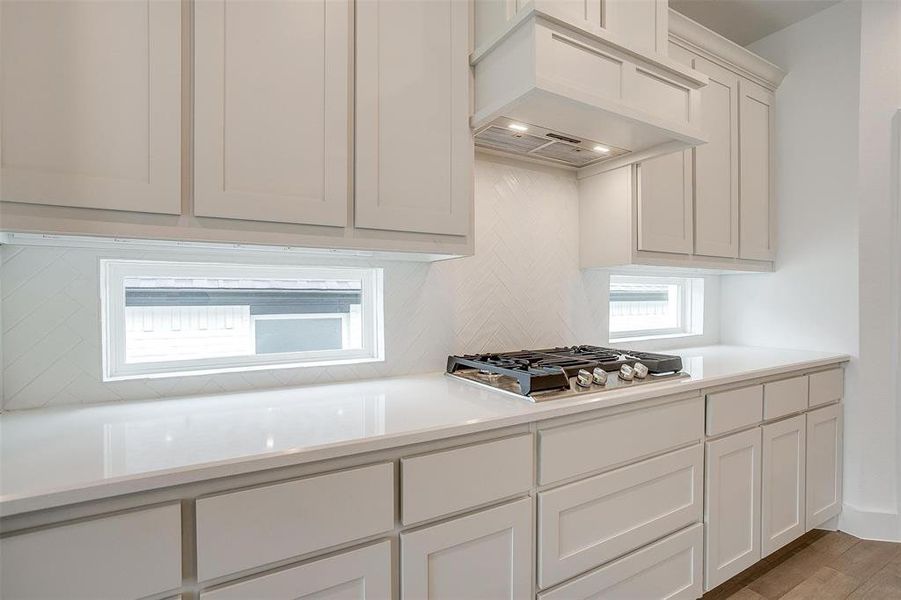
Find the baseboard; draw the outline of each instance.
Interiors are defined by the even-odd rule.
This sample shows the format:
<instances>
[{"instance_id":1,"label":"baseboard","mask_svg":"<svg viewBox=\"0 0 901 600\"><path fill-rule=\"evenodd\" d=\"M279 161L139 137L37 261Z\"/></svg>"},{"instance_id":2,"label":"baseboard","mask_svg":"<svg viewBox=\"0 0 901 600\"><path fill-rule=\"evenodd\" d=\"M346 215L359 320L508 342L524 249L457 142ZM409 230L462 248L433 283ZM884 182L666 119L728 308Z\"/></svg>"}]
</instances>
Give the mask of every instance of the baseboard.
<instances>
[{"instance_id":1,"label":"baseboard","mask_svg":"<svg viewBox=\"0 0 901 600\"><path fill-rule=\"evenodd\" d=\"M867 511L861 510L849 505L845 504L839 517L838 528L843 531L862 539L897 542L901 542L901 516L897 513L890 513Z\"/></svg>"}]
</instances>

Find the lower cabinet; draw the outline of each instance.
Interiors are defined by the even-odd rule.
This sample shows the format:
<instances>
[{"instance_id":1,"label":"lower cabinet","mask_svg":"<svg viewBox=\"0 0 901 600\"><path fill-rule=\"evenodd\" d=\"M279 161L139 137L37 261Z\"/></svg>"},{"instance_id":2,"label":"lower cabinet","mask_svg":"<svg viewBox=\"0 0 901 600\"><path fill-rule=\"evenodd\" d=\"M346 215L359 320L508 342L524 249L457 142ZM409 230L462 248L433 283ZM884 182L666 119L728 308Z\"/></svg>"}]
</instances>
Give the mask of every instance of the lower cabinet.
<instances>
[{"instance_id":1,"label":"lower cabinet","mask_svg":"<svg viewBox=\"0 0 901 600\"><path fill-rule=\"evenodd\" d=\"M182 582L182 549L181 508L178 502L156 507L91 519L6 537L0 540L0 596L3 600L124 599L155 595L179 588Z\"/></svg>"},{"instance_id":2,"label":"lower cabinet","mask_svg":"<svg viewBox=\"0 0 901 600\"><path fill-rule=\"evenodd\" d=\"M806 529L813 529L840 513L842 506L842 404L835 404L811 411L807 416Z\"/></svg>"},{"instance_id":3,"label":"lower cabinet","mask_svg":"<svg viewBox=\"0 0 901 600\"><path fill-rule=\"evenodd\" d=\"M703 451L701 444L696 445L538 494L538 528L539 585L544 589L621 556L702 519Z\"/></svg>"},{"instance_id":4,"label":"lower cabinet","mask_svg":"<svg viewBox=\"0 0 901 600\"><path fill-rule=\"evenodd\" d=\"M301 565L201 593L200 600L245 600L249 598L260 600L326 599L331 600L388 600L392 599L391 584L391 562L390 541L384 541L379 543Z\"/></svg>"},{"instance_id":5,"label":"lower cabinet","mask_svg":"<svg viewBox=\"0 0 901 600\"><path fill-rule=\"evenodd\" d=\"M762 557L767 556L805 533L806 415L801 415L762 426L762 488L761 535Z\"/></svg>"},{"instance_id":6,"label":"lower cabinet","mask_svg":"<svg viewBox=\"0 0 901 600\"><path fill-rule=\"evenodd\" d=\"M514 502L428 527L401 534L401 597L405 600L458 600L467 599L516 600L529 597L532 592L532 550L533 530L532 503L529 497Z\"/></svg>"},{"instance_id":7,"label":"lower cabinet","mask_svg":"<svg viewBox=\"0 0 901 600\"><path fill-rule=\"evenodd\" d=\"M705 530L706 548L705 571L705 590L710 590L757 562L761 557L760 532L761 480L761 428L758 427L706 443L706 473Z\"/></svg>"},{"instance_id":8,"label":"lower cabinet","mask_svg":"<svg viewBox=\"0 0 901 600\"><path fill-rule=\"evenodd\" d=\"M688 528L645 547L633 553L579 577L554 589L538 594L538 600L661 599L674 600L693 600L702 596L703 538L703 525L696 524Z\"/></svg>"}]
</instances>

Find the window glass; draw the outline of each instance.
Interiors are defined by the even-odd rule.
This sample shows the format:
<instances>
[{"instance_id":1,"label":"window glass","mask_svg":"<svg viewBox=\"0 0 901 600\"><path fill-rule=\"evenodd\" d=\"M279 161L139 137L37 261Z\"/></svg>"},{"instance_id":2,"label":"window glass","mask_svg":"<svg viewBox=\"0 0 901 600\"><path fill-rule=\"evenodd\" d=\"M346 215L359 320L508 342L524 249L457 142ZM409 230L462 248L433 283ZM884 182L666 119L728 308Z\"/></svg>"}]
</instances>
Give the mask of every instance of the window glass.
<instances>
[{"instance_id":1,"label":"window glass","mask_svg":"<svg viewBox=\"0 0 901 600\"><path fill-rule=\"evenodd\" d=\"M146 375L159 376L198 370L237 370L267 366L291 366L381 359L381 271L377 269L355 269L172 263L129 261L104 261L105 333L108 378Z\"/></svg>"}]
</instances>

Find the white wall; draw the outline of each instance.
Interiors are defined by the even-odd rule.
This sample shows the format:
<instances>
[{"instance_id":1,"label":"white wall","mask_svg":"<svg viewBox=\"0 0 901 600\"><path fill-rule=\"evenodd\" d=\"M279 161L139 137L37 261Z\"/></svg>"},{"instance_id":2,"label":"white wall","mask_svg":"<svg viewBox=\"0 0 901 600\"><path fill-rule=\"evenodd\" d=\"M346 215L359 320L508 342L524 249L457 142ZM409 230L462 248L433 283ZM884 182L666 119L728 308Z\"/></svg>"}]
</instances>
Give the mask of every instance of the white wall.
<instances>
[{"instance_id":1,"label":"white wall","mask_svg":"<svg viewBox=\"0 0 901 600\"><path fill-rule=\"evenodd\" d=\"M892 385L898 359L892 351L892 340L897 338L897 298L892 296L892 282L897 281L891 258L893 211L891 196L891 118L898 105L898 79L901 48L898 44L898 4L893 2L848 0L752 44L749 48L786 69L789 73L777 93L777 199L779 220L777 272L771 275L724 277L721 285L723 343L804 348L849 353L853 358L846 375L845 440L845 507L841 527L863 537L901 540L897 491L900 464L898 439L897 389Z\"/></svg>"},{"instance_id":2,"label":"white wall","mask_svg":"<svg viewBox=\"0 0 901 600\"><path fill-rule=\"evenodd\" d=\"M100 383L100 343L98 262L101 257L262 262L338 263L318 258L297 261L272 253L260 254L82 249L10 246L0 247L0 278L2 293L3 407L9 409L243 390L443 370L448 354L511 350L581 343L605 344L607 339L607 272L581 272L578 266L578 202L576 181L570 173L497 159L476 161L476 256L433 264L398 262L362 263L385 266L386 362L356 366L292 369L105 383ZM667 346L718 342L718 283L715 277L707 280L707 324L704 336L669 342Z\"/></svg>"}]
</instances>

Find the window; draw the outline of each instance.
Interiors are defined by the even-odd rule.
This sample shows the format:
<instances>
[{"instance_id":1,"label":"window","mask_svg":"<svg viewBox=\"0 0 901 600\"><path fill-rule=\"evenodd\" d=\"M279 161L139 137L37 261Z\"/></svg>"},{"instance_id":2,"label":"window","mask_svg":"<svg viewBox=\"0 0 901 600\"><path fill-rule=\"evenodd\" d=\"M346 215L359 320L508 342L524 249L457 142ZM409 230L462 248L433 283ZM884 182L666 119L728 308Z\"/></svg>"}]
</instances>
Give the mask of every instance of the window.
<instances>
[{"instance_id":1,"label":"window","mask_svg":"<svg viewBox=\"0 0 901 600\"><path fill-rule=\"evenodd\" d=\"M629 340L696 335L703 333L703 278L648 277L611 275L609 293L609 328L611 341Z\"/></svg>"},{"instance_id":2,"label":"window","mask_svg":"<svg viewBox=\"0 0 901 600\"><path fill-rule=\"evenodd\" d=\"M368 268L331 268L101 260L103 317L104 381L271 368L356 363L383 360L382 297L382 269Z\"/></svg>"}]
</instances>

